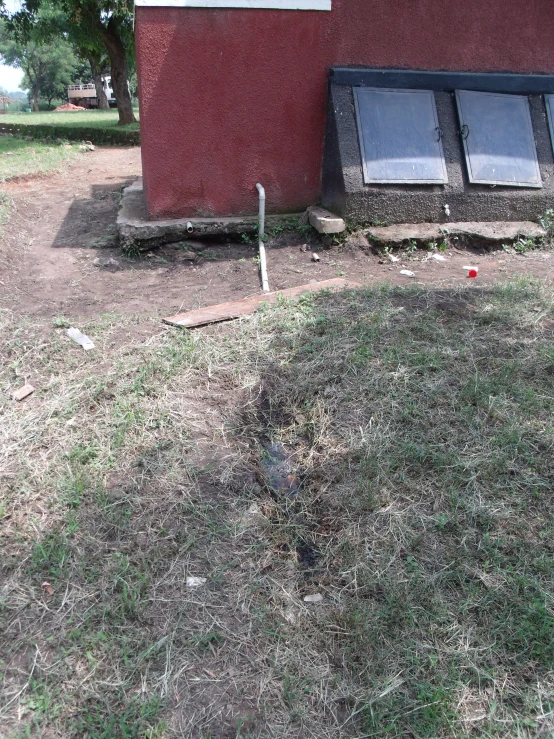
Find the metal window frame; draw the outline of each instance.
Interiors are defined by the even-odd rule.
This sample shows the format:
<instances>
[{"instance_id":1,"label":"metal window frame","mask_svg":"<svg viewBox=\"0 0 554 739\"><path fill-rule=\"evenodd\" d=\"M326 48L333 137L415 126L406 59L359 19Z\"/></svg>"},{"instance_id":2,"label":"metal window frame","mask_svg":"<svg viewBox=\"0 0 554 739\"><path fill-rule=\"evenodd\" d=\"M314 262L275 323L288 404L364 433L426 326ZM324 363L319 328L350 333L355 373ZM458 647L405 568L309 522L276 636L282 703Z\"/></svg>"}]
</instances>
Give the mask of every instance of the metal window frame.
<instances>
[{"instance_id":1,"label":"metal window frame","mask_svg":"<svg viewBox=\"0 0 554 739\"><path fill-rule=\"evenodd\" d=\"M392 88L368 87L364 85L352 88L355 107L355 112L360 152L362 161L363 179L364 185L371 185L375 184L388 185L444 185L448 183L448 178L446 164L441 136L437 142L439 151L439 157L442 173L442 178L425 180L421 179L384 180L371 178L367 170L363 133L363 128L361 122L361 113L359 104L358 95L365 90L382 93L389 92L401 94L421 94L426 96L430 99L432 112L436 128L440 129L434 92L431 90L426 90L403 88Z\"/></svg>"},{"instance_id":2,"label":"metal window frame","mask_svg":"<svg viewBox=\"0 0 554 739\"><path fill-rule=\"evenodd\" d=\"M526 95L517 95L485 91L465 90L457 90L455 92L456 104L465 159L469 182L473 184L540 189L543 187L542 178L539 165L534 130L530 112L529 97ZM471 156L467 141L468 137L463 137L463 128L467 124L464 118L461 94L470 93L486 96L490 96L521 99L526 102L524 108L528 125L528 131L531 135L533 160L535 164L538 177L538 182L518 182L502 180L482 179L473 174L471 160Z\"/></svg>"},{"instance_id":3,"label":"metal window frame","mask_svg":"<svg viewBox=\"0 0 554 739\"><path fill-rule=\"evenodd\" d=\"M554 94L545 94L544 99L547 115L548 124L551 140L551 144L554 152Z\"/></svg>"}]
</instances>

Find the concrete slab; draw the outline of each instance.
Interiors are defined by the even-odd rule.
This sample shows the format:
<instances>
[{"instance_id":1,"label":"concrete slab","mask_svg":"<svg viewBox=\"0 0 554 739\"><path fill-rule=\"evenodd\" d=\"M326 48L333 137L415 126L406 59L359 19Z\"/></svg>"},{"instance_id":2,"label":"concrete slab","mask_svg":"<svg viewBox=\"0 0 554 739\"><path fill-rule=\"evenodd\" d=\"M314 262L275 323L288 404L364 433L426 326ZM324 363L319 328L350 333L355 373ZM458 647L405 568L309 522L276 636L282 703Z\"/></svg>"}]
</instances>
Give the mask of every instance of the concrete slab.
<instances>
[{"instance_id":1,"label":"concrete slab","mask_svg":"<svg viewBox=\"0 0 554 739\"><path fill-rule=\"evenodd\" d=\"M166 243L208 236L252 234L258 230L258 216L249 216L221 218L195 218L148 220L142 178L138 178L135 182L123 190L117 222L118 235L123 248L136 248L145 251ZM288 214L278 215L268 214L265 219L267 228L286 219L299 219L303 214Z\"/></svg>"},{"instance_id":2,"label":"concrete slab","mask_svg":"<svg viewBox=\"0 0 554 739\"><path fill-rule=\"evenodd\" d=\"M315 206L308 209L308 218L309 222L319 233L326 234L342 233L346 228L345 221L331 212L319 207Z\"/></svg>"},{"instance_id":3,"label":"concrete slab","mask_svg":"<svg viewBox=\"0 0 554 739\"><path fill-rule=\"evenodd\" d=\"M409 224L400 224L384 227L372 227L366 231L368 238L381 243L398 244L411 240L425 243L438 241L447 236L460 236L500 243L509 243L520 238L536 240L546 237L546 232L539 224L529 221L509 221L507 222L460 222L441 224L431 223Z\"/></svg>"}]
</instances>

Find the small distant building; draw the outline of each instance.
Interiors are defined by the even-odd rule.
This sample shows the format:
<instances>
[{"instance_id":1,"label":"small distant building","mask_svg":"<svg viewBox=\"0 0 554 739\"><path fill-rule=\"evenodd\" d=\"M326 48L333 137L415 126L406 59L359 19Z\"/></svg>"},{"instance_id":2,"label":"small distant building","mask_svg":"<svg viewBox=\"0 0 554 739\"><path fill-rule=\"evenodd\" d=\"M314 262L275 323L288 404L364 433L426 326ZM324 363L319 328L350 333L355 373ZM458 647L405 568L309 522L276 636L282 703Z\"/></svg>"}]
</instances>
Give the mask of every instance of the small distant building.
<instances>
[{"instance_id":1,"label":"small distant building","mask_svg":"<svg viewBox=\"0 0 554 739\"><path fill-rule=\"evenodd\" d=\"M550 132L554 127L554 6L551 0L463 0L140 0L136 0L136 36L144 189L148 218L217 217L257 213L257 181L265 187L268 212L297 212L318 202L351 219L384 221L507 220L533 218L554 204L554 154Z\"/></svg>"}]
</instances>

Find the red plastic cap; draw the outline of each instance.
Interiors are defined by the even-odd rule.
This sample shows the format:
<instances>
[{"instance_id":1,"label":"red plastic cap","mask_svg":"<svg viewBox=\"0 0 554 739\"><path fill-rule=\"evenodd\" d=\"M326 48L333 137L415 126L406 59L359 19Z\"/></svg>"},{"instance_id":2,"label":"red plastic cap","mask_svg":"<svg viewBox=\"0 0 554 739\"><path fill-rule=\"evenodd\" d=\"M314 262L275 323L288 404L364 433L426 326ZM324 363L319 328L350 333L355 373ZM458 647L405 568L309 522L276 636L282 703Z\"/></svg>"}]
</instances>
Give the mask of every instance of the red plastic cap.
<instances>
[{"instance_id":1,"label":"red plastic cap","mask_svg":"<svg viewBox=\"0 0 554 739\"><path fill-rule=\"evenodd\" d=\"M478 270L474 268L473 268L469 270L468 275L469 278L476 278L478 275Z\"/></svg>"}]
</instances>

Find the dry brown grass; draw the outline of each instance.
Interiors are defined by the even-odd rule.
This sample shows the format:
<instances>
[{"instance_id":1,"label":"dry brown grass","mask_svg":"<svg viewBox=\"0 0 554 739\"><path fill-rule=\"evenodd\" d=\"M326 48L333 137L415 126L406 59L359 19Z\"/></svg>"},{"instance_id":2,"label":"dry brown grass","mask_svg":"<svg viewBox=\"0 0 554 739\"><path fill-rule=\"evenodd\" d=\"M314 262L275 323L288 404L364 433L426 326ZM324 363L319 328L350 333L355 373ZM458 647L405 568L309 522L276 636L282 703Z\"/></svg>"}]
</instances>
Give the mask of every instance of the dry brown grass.
<instances>
[{"instance_id":1,"label":"dry brown grass","mask_svg":"<svg viewBox=\"0 0 554 739\"><path fill-rule=\"evenodd\" d=\"M50 327L2 315L3 388L0 435L1 533L2 724L4 736L177 737L544 737L554 733L552 507L553 317L551 292L543 285L523 282L488 290L374 290L286 303L242 321L188 333L110 316L83 327L98 347L86 354L65 337L62 318ZM301 484L298 496L268 486L269 442L279 442ZM28 378L38 390L28 400L16 405L9 393ZM208 578L203 587L186 587L189 575ZM321 604L306 603L303 596L321 592Z\"/></svg>"}]
</instances>

